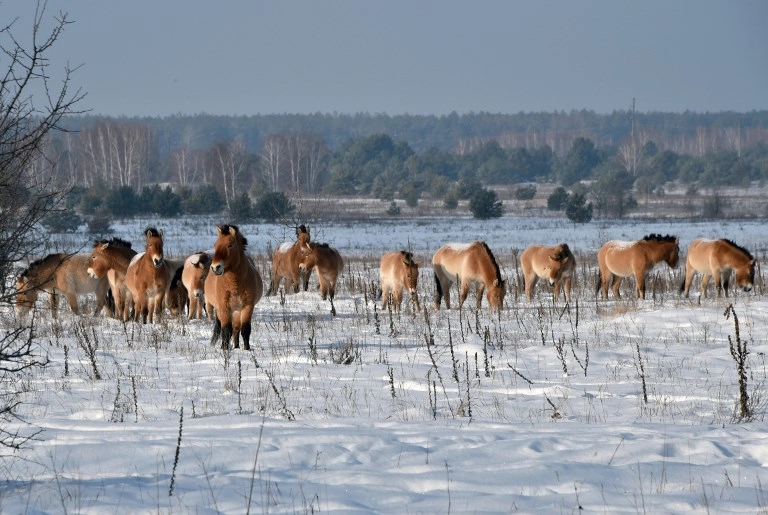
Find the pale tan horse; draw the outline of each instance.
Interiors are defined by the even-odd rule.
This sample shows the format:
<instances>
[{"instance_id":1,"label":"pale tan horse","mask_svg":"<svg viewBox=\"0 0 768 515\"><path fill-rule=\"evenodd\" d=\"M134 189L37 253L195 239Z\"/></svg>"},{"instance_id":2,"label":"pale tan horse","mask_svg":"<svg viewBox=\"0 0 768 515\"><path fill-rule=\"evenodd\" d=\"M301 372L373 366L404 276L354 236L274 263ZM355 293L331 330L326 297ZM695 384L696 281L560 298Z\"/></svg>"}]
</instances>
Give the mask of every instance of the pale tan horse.
<instances>
[{"instance_id":1,"label":"pale tan horse","mask_svg":"<svg viewBox=\"0 0 768 515\"><path fill-rule=\"evenodd\" d=\"M295 242L285 242L281 244L274 250L272 260L272 271L270 285L267 296L277 294L282 279L285 278L285 291L291 290L296 294L301 286L305 292L307 290L310 273L303 273L300 268L300 264L303 258L302 251L302 247L310 241L310 233L306 226L302 225L296 229L296 234L297 238Z\"/></svg>"},{"instance_id":2,"label":"pale tan horse","mask_svg":"<svg viewBox=\"0 0 768 515\"><path fill-rule=\"evenodd\" d=\"M205 252L199 252L189 256L184 263L181 274L181 281L187 292L188 297L187 301L188 315L190 319L202 318L205 304L204 289L205 281L210 270L211 256Z\"/></svg>"},{"instance_id":3,"label":"pale tan horse","mask_svg":"<svg viewBox=\"0 0 768 515\"><path fill-rule=\"evenodd\" d=\"M415 261L411 252L402 251L385 253L380 260L381 310L387 310L390 300L390 293L392 297L392 304L394 311L400 311L401 304L403 299L403 290L408 291L414 304L415 310L420 310L420 306L417 292L419 269L419 264Z\"/></svg>"},{"instance_id":4,"label":"pale tan horse","mask_svg":"<svg viewBox=\"0 0 768 515\"><path fill-rule=\"evenodd\" d=\"M108 240L99 240L94 243L93 249L89 258L87 272L89 276L98 279L107 278L115 304L115 317L124 321L128 320L133 304L132 298L125 284L125 275L130 261L137 253L131 247L131 243L119 238L112 238Z\"/></svg>"},{"instance_id":5,"label":"pale tan horse","mask_svg":"<svg viewBox=\"0 0 768 515\"><path fill-rule=\"evenodd\" d=\"M53 318L57 317L57 293L65 296L70 307L74 313L79 314L78 297L90 294L96 294L96 315L105 306L109 309L108 298L109 284L107 278L97 279L89 277L86 271L89 256L85 254L77 254L55 253L35 261L17 277L16 288L16 295L17 311L22 317L26 316L37 300L40 291L48 292Z\"/></svg>"},{"instance_id":6,"label":"pale tan horse","mask_svg":"<svg viewBox=\"0 0 768 515\"><path fill-rule=\"evenodd\" d=\"M755 259L748 250L727 239L710 240L704 239L696 239L689 246L686 261L686 276L679 290L684 293L685 297L689 297L689 291L693 277L697 273L702 273L701 286L701 296L706 297L706 291L710 278L713 278L718 298L724 291L727 298L731 273L735 274L736 284L746 292L750 292L754 285L755 269Z\"/></svg>"},{"instance_id":7,"label":"pale tan horse","mask_svg":"<svg viewBox=\"0 0 768 515\"><path fill-rule=\"evenodd\" d=\"M334 300L337 280L343 270L344 264L343 260L338 251L326 243L306 242L302 247L302 260L299 268L309 274L313 268L317 273L321 296L323 300L330 299L331 303Z\"/></svg>"},{"instance_id":8,"label":"pale tan horse","mask_svg":"<svg viewBox=\"0 0 768 515\"><path fill-rule=\"evenodd\" d=\"M605 243L598 252L599 275L597 289L602 291L602 298L607 300L609 284L613 284L614 299L620 298L619 288L624 277L634 277L636 298L645 299L645 275L658 263L664 261L671 268L675 268L679 260L679 239L674 236L653 234L645 236L642 240L632 241L625 241L613 240Z\"/></svg>"},{"instance_id":9,"label":"pale tan horse","mask_svg":"<svg viewBox=\"0 0 768 515\"><path fill-rule=\"evenodd\" d=\"M254 308L263 295L263 283L260 275L253 262L246 254L247 240L242 234L237 226L225 224L217 227L217 239L214 245L214 253L211 260L210 271L205 281L204 295L209 316L215 318L211 344L215 343L220 336L222 349L228 349L231 341L238 349L240 336L242 336L244 350L250 350L251 319Z\"/></svg>"},{"instance_id":10,"label":"pale tan horse","mask_svg":"<svg viewBox=\"0 0 768 515\"><path fill-rule=\"evenodd\" d=\"M565 242L555 246L532 245L525 249L519 258L524 278L525 293L529 301L533 299L533 292L538 279L545 279L553 289L553 301L557 302L562 287L565 294L566 302L570 304L571 296L572 282L575 276L576 263L574 255Z\"/></svg>"},{"instance_id":11,"label":"pale tan horse","mask_svg":"<svg viewBox=\"0 0 768 515\"><path fill-rule=\"evenodd\" d=\"M134 317L144 322L154 323L154 316L160 317L162 313L165 299L171 277L170 270L164 260L163 245L163 233L154 228L147 228L144 233L146 240L145 251L136 255L129 264L126 274L126 285L132 296L134 307Z\"/></svg>"},{"instance_id":12,"label":"pale tan horse","mask_svg":"<svg viewBox=\"0 0 768 515\"><path fill-rule=\"evenodd\" d=\"M485 290L490 308L496 310L501 310L506 292L506 283L502 279L498 264L488 245L482 241L477 241L472 243L449 243L440 248L434 255L432 261L436 287L435 308L440 309L441 300L445 301L446 309L450 309L450 287L455 282L460 282L459 305L460 310L467 297L472 284L476 285L477 309L481 307L483 293Z\"/></svg>"}]
</instances>

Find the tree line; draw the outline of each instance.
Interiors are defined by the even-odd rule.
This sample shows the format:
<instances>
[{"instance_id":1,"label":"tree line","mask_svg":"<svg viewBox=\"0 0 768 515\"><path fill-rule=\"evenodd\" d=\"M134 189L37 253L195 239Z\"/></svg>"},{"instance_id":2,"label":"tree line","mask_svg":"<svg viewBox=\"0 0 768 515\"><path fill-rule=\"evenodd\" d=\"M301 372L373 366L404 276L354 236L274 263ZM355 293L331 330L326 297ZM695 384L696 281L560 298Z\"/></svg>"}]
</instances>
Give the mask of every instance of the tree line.
<instances>
[{"instance_id":1,"label":"tree line","mask_svg":"<svg viewBox=\"0 0 768 515\"><path fill-rule=\"evenodd\" d=\"M547 143L535 146L510 138L509 133L459 142L451 151L432 148L419 152L407 141L382 133L350 138L334 151L322 134L302 131L265 135L256 151L249 150L241 136L202 148L184 144L171 148L161 157L156 132L134 120L95 119L93 124L81 127L79 132L66 131L49 139L46 155L30 165L39 176L56 183L74 186L69 205L81 215L131 216L127 206L141 206L139 211L166 216L215 210L254 216L276 210L257 205L264 199L290 210L289 199L303 196L340 195L369 197L384 200L402 199L412 207L422 198L441 199L448 210L456 207L460 199L469 199L495 185L554 182L591 202L598 216L623 216L640 198L664 194L665 185L675 181L692 189L703 187L742 186L768 179L768 131L755 128L736 138L726 137L731 131L715 127L694 131L700 152L682 153L649 138L650 130L637 130L631 137L616 144L602 144L589 137L575 135L566 151L557 152ZM684 138L676 137L674 146L680 147Z\"/></svg>"}]
</instances>

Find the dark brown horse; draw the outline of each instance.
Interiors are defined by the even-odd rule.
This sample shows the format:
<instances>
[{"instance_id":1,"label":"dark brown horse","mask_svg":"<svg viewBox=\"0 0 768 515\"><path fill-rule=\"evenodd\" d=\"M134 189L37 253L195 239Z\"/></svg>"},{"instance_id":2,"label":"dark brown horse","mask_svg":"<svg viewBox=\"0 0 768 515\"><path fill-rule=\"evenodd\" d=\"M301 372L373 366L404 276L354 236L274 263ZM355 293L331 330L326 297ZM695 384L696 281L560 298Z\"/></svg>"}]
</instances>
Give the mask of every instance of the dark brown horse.
<instances>
[{"instance_id":1,"label":"dark brown horse","mask_svg":"<svg viewBox=\"0 0 768 515\"><path fill-rule=\"evenodd\" d=\"M645 299L645 275L658 263L662 261L666 262L670 268L675 268L679 260L679 242L677 236L646 235L642 240L632 241L623 241L613 240L604 244L598 252L599 275L597 289L602 291L602 298L607 300L609 284L613 283L614 298L620 298L619 288L624 277L634 276L636 281L635 288L636 298Z\"/></svg>"},{"instance_id":2,"label":"dark brown horse","mask_svg":"<svg viewBox=\"0 0 768 515\"><path fill-rule=\"evenodd\" d=\"M460 281L459 309L467 298L471 284L476 284L477 310L481 307L483 292L487 290L486 294L491 309L501 310L506 292L506 284L502 279L498 264L492 252L485 242L481 241L470 243L449 243L440 248L434 255L432 261L436 287L435 308L439 310L442 299L445 301L446 309L450 309L450 287L455 282Z\"/></svg>"},{"instance_id":3,"label":"dark brown horse","mask_svg":"<svg viewBox=\"0 0 768 515\"><path fill-rule=\"evenodd\" d=\"M215 315L212 344L221 336L223 349L228 349L231 341L235 348L239 348L239 339L242 335L244 350L250 350L251 319L255 304L261 299L263 292L263 283L260 275L254 264L246 254L247 240L236 225L225 225L217 227L217 239L214 245L214 254L211 261L210 272L205 281L205 298L209 316Z\"/></svg>"},{"instance_id":4,"label":"dark brown horse","mask_svg":"<svg viewBox=\"0 0 768 515\"><path fill-rule=\"evenodd\" d=\"M107 304L107 293L109 289L109 284L106 278L96 279L88 276L86 269L89 258L83 254L72 255L63 253L56 253L47 256L32 263L17 277L16 292L17 311L22 316L26 316L37 300L39 291L44 291L48 293L53 317L57 317L57 293L63 294L74 313L79 314L78 297L95 292L97 301L96 314Z\"/></svg>"},{"instance_id":5,"label":"dark brown horse","mask_svg":"<svg viewBox=\"0 0 768 515\"><path fill-rule=\"evenodd\" d=\"M124 321L128 320L133 303L132 298L125 284L125 275L130 261L137 253L131 247L131 243L119 238L113 238L109 240L99 240L95 242L88 263L87 274L96 279L108 278L115 305L115 317Z\"/></svg>"},{"instance_id":6,"label":"dark brown horse","mask_svg":"<svg viewBox=\"0 0 768 515\"><path fill-rule=\"evenodd\" d=\"M133 299L135 317L145 323L148 321L152 323L156 314L159 318L163 310L165 297L168 289L171 277L170 270L164 260L162 232L154 228L148 228L145 232L146 244L144 252L136 255L129 264L126 274L126 285Z\"/></svg>"},{"instance_id":7,"label":"dark brown horse","mask_svg":"<svg viewBox=\"0 0 768 515\"><path fill-rule=\"evenodd\" d=\"M283 278L286 278L285 287L286 293L289 288L295 293L299 291L300 285L305 292L308 289L309 273L303 273L299 266L302 259L302 247L310 241L310 232L303 224L296 229L297 240L294 242L285 242L281 244L274 250L272 260L272 270L270 286L267 294L268 296L276 294Z\"/></svg>"},{"instance_id":8,"label":"dark brown horse","mask_svg":"<svg viewBox=\"0 0 768 515\"><path fill-rule=\"evenodd\" d=\"M713 278L718 298L724 291L727 298L730 275L734 272L737 285L747 293L753 288L755 273L755 259L748 250L727 239L711 240L697 239L690 244L687 255L685 279L681 285L680 290L687 298L693 277L697 273L702 273L701 288L701 295L706 298L706 290L711 276Z\"/></svg>"}]
</instances>

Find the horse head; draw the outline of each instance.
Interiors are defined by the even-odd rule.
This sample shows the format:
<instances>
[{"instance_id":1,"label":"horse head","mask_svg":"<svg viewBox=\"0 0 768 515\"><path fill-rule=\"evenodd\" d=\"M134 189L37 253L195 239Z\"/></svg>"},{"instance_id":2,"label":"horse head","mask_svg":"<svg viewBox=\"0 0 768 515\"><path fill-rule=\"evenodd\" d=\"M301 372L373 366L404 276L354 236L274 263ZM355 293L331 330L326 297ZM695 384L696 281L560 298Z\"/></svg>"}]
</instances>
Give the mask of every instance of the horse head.
<instances>
[{"instance_id":1,"label":"horse head","mask_svg":"<svg viewBox=\"0 0 768 515\"><path fill-rule=\"evenodd\" d=\"M145 253L151 260L155 268L160 268L164 264L163 245L163 232L153 228L147 228L145 231L146 242Z\"/></svg>"},{"instance_id":2,"label":"horse head","mask_svg":"<svg viewBox=\"0 0 768 515\"><path fill-rule=\"evenodd\" d=\"M247 239L240 232L238 226L227 224L217 226L217 239L214 245L214 254L210 265L210 269L215 275L220 276L228 269L235 268L239 265L241 257L245 255L245 249L247 245Z\"/></svg>"}]
</instances>

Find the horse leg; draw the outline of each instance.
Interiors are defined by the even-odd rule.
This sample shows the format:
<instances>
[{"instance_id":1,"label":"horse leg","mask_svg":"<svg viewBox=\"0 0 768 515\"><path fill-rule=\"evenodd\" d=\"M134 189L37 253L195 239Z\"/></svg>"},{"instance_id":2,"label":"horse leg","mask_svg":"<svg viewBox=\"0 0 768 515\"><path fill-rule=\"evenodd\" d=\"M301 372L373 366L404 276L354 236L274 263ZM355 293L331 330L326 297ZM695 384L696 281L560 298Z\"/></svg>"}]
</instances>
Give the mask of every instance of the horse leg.
<instances>
[{"instance_id":1,"label":"horse leg","mask_svg":"<svg viewBox=\"0 0 768 515\"><path fill-rule=\"evenodd\" d=\"M165 296L165 289L160 289L159 293L156 295L154 307L155 309L155 313L159 322L163 315L163 311Z\"/></svg>"},{"instance_id":2,"label":"horse leg","mask_svg":"<svg viewBox=\"0 0 768 515\"><path fill-rule=\"evenodd\" d=\"M240 327L239 331L243 341L243 349L247 351L251 350L250 343L250 336L252 327L251 324L251 320L253 309L251 308L244 308L240 313Z\"/></svg>"},{"instance_id":3,"label":"horse leg","mask_svg":"<svg viewBox=\"0 0 768 515\"><path fill-rule=\"evenodd\" d=\"M458 308L460 311L468 295L470 287L470 284L468 280L462 280L460 283L460 288L458 306ZM481 296L480 287L478 287L477 294L477 299L481 302L482 297Z\"/></svg>"},{"instance_id":4,"label":"horse leg","mask_svg":"<svg viewBox=\"0 0 768 515\"><path fill-rule=\"evenodd\" d=\"M612 274L609 272L604 274L602 272L600 275L601 283L600 287L603 300L608 300L608 292L609 284L611 281Z\"/></svg>"},{"instance_id":5,"label":"horse leg","mask_svg":"<svg viewBox=\"0 0 768 515\"><path fill-rule=\"evenodd\" d=\"M572 282L572 278L573 277L569 276L565 278L565 290L566 304L570 304L571 300Z\"/></svg>"},{"instance_id":6,"label":"horse leg","mask_svg":"<svg viewBox=\"0 0 768 515\"><path fill-rule=\"evenodd\" d=\"M562 281L561 279L557 279L554 284L553 287L553 297L554 303L557 303L559 299L560 292L562 287L561 283Z\"/></svg>"},{"instance_id":7,"label":"horse leg","mask_svg":"<svg viewBox=\"0 0 768 515\"><path fill-rule=\"evenodd\" d=\"M78 305L77 298L75 294L71 292L69 292L65 294L68 303L74 314L79 314L79 310Z\"/></svg>"},{"instance_id":8,"label":"horse leg","mask_svg":"<svg viewBox=\"0 0 768 515\"><path fill-rule=\"evenodd\" d=\"M58 315L57 310L57 304L56 293L55 289L52 289L48 292L49 296L49 301L51 306L52 316L55 320L56 319Z\"/></svg>"},{"instance_id":9,"label":"horse leg","mask_svg":"<svg viewBox=\"0 0 768 515\"><path fill-rule=\"evenodd\" d=\"M382 283L381 288L381 311L385 311L390 302L390 289L388 284Z\"/></svg>"},{"instance_id":10,"label":"horse leg","mask_svg":"<svg viewBox=\"0 0 768 515\"><path fill-rule=\"evenodd\" d=\"M538 276L534 273L530 278L526 275L524 275L525 287L525 293L528 301L533 301L533 291L536 284L538 280Z\"/></svg>"},{"instance_id":11,"label":"horse leg","mask_svg":"<svg viewBox=\"0 0 768 515\"><path fill-rule=\"evenodd\" d=\"M328 288L329 290L328 282L325 276L318 271L318 278L320 285L320 291L322 300L327 300L328 294Z\"/></svg>"},{"instance_id":12,"label":"horse leg","mask_svg":"<svg viewBox=\"0 0 768 515\"><path fill-rule=\"evenodd\" d=\"M693 277L696 271L690 266L686 268L686 273L684 281L684 285L682 289L685 297L688 298L689 296L689 292Z\"/></svg>"},{"instance_id":13,"label":"horse leg","mask_svg":"<svg viewBox=\"0 0 768 515\"><path fill-rule=\"evenodd\" d=\"M645 275L642 271L641 273L635 274L636 284L636 298L645 300Z\"/></svg>"},{"instance_id":14,"label":"horse leg","mask_svg":"<svg viewBox=\"0 0 768 515\"><path fill-rule=\"evenodd\" d=\"M701 297L706 298L706 291L711 275L707 273L703 273L702 275L701 284Z\"/></svg>"},{"instance_id":15,"label":"horse leg","mask_svg":"<svg viewBox=\"0 0 768 515\"><path fill-rule=\"evenodd\" d=\"M393 311L400 312L402 302L403 298L403 293L402 288L397 288L393 290Z\"/></svg>"},{"instance_id":16,"label":"horse leg","mask_svg":"<svg viewBox=\"0 0 768 515\"><path fill-rule=\"evenodd\" d=\"M218 317L214 317L214 321L212 337L210 343L212 347L216 342L222 335L222 327Z\"/></svg>"},{"instance_id":17,"label":"horse leg","mask_svg":"<svg viewBox=\"0 0 768 515\"><path fill-rule=\"evenodd\" d=\"M620 299L620 289L623 278L612 273L610 276L614 298L616 300ZM607 292L606 297L607 299Z\"/></svg>"}]
</instances>

